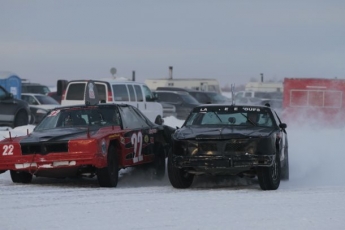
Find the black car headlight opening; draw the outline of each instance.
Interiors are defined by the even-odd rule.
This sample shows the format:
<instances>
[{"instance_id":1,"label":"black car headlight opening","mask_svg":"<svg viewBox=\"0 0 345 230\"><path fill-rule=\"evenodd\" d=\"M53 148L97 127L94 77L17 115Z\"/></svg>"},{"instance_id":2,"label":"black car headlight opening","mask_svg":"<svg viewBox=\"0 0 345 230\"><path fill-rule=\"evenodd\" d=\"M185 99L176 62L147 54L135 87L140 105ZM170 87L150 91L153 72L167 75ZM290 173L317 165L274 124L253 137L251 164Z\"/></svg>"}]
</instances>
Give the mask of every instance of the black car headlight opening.
<instances>
[{"instance_id":1,"label":"black car headlight opening","mask_svg":"<svg viewBox=\"0 0 345 230\"><path fill-rule=\"evenodd\" d=\"M185 141L176 141L174 145L174 154L177 155L183 156L184 155L195 155L198 151L198 146L197 142L192 141L188 141L184 140Z\"/></svg>"}]
</instances>

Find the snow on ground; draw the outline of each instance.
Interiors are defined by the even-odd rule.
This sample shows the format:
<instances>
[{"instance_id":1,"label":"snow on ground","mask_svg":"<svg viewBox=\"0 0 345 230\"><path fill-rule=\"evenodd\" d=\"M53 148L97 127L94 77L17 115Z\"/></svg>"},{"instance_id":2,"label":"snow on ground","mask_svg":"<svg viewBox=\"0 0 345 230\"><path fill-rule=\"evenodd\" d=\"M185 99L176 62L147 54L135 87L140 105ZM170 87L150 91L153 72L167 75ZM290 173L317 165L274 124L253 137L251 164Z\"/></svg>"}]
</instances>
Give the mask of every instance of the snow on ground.
<instances>
[{"instance_id":1,"label":"snow on ground","mask_svg":"<svg viewBox=\"0 0 345 230\"><path fill-rule=\"evenodd\" d=\"M198 177L190 189L181 190L175 189L170 185L167 175L162 181L151 180L148 172L135 169L131 170L122 170L117 188L99 188L95 178L87 179L64 179L34 178L33 183L25 185L12 183L8 172L0 175L0 223L1 229L74 229L138 229L142 230L149 229L252 229L260 230L277 229L345 229L345 184L343 167L345 143L344 139L345 129L324 129L317 127L292 126L287 128L289 140L290 173L290 181L282 183L277 191L262 191L259 187L257 180L232 177L223 178L205 177ZM11 135L24 135L32 130L35 126L26 126L11 130ZM184 122L171 117L165 118L165 124L175 127L180 127ZM0 131L0 138L8 135L8 131Z\"/></svg>"}]
</instances>

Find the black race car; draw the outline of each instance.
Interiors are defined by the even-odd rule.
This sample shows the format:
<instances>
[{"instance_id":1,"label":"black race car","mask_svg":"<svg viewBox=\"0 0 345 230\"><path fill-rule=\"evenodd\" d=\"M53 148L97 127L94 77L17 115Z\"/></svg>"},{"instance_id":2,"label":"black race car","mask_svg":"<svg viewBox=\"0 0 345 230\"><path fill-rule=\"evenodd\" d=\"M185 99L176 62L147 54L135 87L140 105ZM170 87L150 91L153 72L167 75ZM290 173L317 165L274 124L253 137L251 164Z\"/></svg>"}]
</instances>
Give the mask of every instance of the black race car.
<instances>
[{"instance_id":1,"label":"black race car","mask_svg":"<svg viewBox=\"0 0 345 230\"><path fill-rule=\"evenodd\" d=\"M195 107L180 129L176 130L172 137L172 151L168 155L168 173L169 179L173 187L178 188L187 188L191 186L195 175L207 174L214 175L232 175L247 176L253 178L257 176L261 189L266 190L276 190L279 186L281 179L285 180L289 180L288 146L286 124L282 122L274 110L268 106L215 105L203 105Z\"/></svg>"}]
</instances>

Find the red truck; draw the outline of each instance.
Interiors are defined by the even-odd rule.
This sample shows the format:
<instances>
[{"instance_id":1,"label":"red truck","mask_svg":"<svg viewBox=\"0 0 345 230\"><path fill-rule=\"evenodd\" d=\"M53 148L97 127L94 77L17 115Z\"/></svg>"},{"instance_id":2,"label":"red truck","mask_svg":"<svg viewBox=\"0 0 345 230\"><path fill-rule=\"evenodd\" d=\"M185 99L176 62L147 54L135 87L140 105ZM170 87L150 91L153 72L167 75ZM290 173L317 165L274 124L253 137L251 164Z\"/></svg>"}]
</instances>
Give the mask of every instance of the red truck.
<instances>
[{"instance_id":1,"label":"red truck","mask_svg":"<svg viewBox=\"0 0 345 230\"><path fill-rule=\"evenodd\" d=\"M283 88L283 110L282 117L285 123L292 124L299 124L303 123L328 125L344 124L345 112L345 79L297 78L285 78Z\"/></svg>"}]
</instances>

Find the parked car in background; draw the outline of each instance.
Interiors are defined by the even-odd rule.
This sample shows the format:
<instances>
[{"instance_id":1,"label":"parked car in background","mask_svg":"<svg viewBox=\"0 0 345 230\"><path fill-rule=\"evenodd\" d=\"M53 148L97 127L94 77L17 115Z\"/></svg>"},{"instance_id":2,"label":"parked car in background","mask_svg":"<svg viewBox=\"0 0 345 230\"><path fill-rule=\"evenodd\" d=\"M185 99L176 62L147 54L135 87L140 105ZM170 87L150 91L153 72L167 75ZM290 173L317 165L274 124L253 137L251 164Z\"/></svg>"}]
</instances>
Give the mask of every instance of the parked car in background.
<instances>
[{"instance_id":1,"label":"parked car in background","mask_svg":"<svg viewBox=\"0 0 345 230\"><path fill-rule=\"evenodd\" d=\"M25 80L23 80L22 83L22 89L21 93L35 93L47 95L50 91L49 87L48 86L37 83L32 83Z\"/></svg>"},{"instance_id":2,"label":"parked car in background","mask_svg":"<svg viewBox=\"0 0 345 230\"><path fill-rule=\"evenodd\" d=\"M282 99L283 97L283 93L281 92L276 91L274 92L256 91L238 91L240 92L236 92L234 98L238 101L242 99L243 98L252 98L269 99Z\"/></svg>"},{"instance_id":3,"label":"parked car in background","mask_svg":"<svg viewBox=\"0 0 345 230\"><path fill-rule=\"evenodd\" d=\"M204 104L217 104L230 103L230 99L219 93L210 91L202 91L184 88L174 87L157 87L157 90L176 91L182 91L187 92L196 99L199 103Z\"/></svg>"},{"instance_id":4,"label":"parked car in background","mask_svg":"<svg viewBox=\"0 0 345 230\"><path fill-rule=\"evenodd\" d=\"M215 92L199 91L192 90L188 92L190 94L197 99L200 103L205 104L219 104L230 103L230 99L226 97L221 94Z\"/></svg>"},{"instance_id":5,"label":"parked car in background","mask_svg":"<svg viewBox=\"0 0 345 230\"><path fill-rule=\"evenodd\" d=\"M165 103L173 105L176 107L176 117L183 120L186 119L189 114L194 107L200 105L200 103L192 96L187 92L181 91L176 91L158 90L154 91L154 92L157 98L157 101L161 103Z\"/></svg>"},{"instance_id":6,"label":"parked car in background","mask_svg":"<svg viewBox=\"0 0 345 230\"><path fill-rule=\"evenodd\" d=\"M235 93L235 99L246 97L244 98L266 98L264 99L270 98L270 94L269 92L253 91L240 91Z\"/></svg>"},{"instance_id":7,"label":"parked car in background","mask_svg":"<svg viewBox=\"0 0 345 230\"><path fill-rule=\"evenodd\" d=\"M56 100L51 97L47 95L30 93L22 93L21 95L21 99L27 102L29 105L32 117L30 123L35 124L39 123L49 110L60 106L60 105Z\"/></svg>"},{"instance_id":8,"label":"parked car in background","mask_svg":"<svg viewBox=\"0 0 345 230\"><path fill-rule=\"evenodd\" d=\"M29 106L27 102L14 98L12 94L6 91L6 89L1 86L0 87L0 125L3 126L17 127L18 126L28 125L31 118L31 115Z\"/></svg>"},{"instance_id":9,"label":"parked car in background","mask_svg":"<svg viewBox=\"0 0 345 230\"><path fill-rule=\"evenodd\" d=\"M123 103L132 105L136 107L141 111L153 122L160 120L162 120L163 114L163 106L157 102L151 90L143 83L113 79L105 80L77 80L69 81L66 87L65 93L62 96L61 105L72 105L85 104L87 97L98 95L97 97L101 102L108 103ZM89 84L90 81L94 84Z\"/></svg>"}]
</instances>

